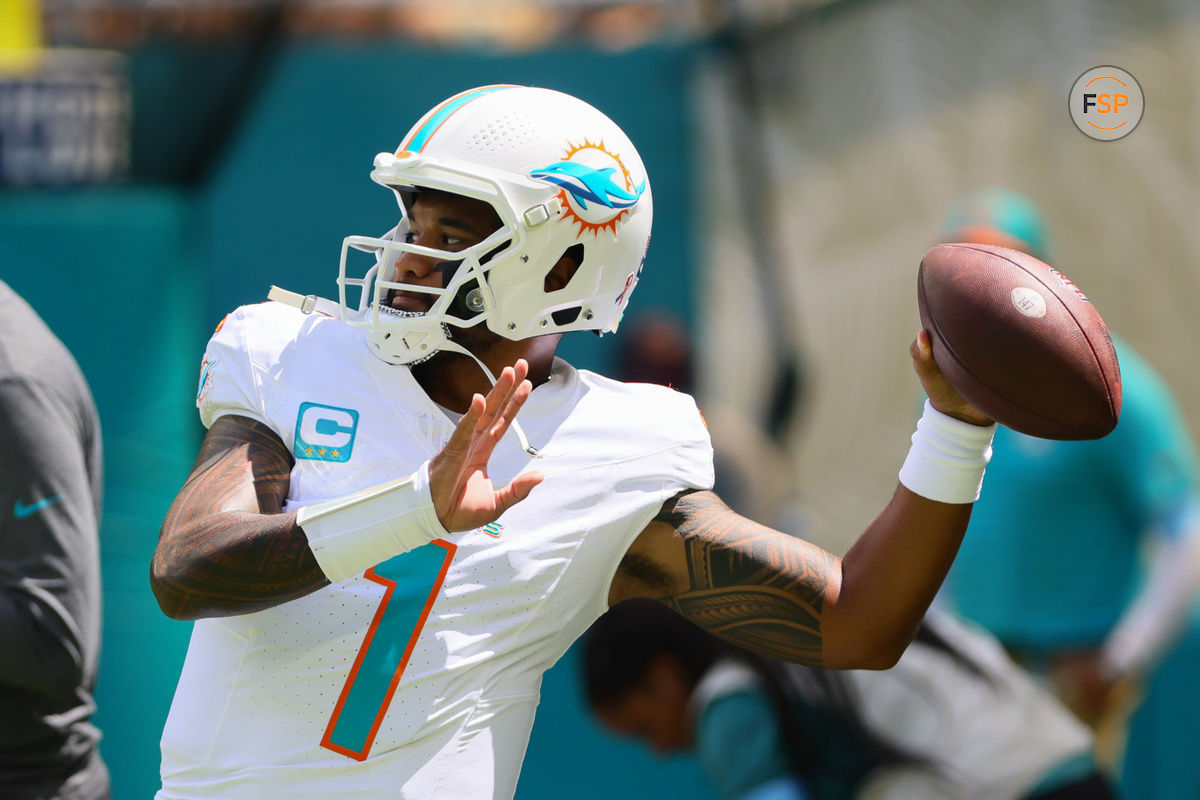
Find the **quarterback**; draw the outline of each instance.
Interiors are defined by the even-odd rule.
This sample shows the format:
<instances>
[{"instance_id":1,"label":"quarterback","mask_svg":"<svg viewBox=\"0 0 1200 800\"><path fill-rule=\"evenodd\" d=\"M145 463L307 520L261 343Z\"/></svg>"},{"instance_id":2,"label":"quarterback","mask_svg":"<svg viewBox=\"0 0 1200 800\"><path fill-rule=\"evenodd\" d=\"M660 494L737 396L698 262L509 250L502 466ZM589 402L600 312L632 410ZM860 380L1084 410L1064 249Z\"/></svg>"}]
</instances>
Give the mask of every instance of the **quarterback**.
<instances>
[{"instance_id":1,"label":"quarterback","mask_svg":"<svg viewBox=\"0 0 1200 800\"><path fill-rule=\"evenodd\" d=\"M537 87L487 86L462 92L428 111L392 152L377 155L371 177L395 195L400 223L380 237L350 236L343 242L337 302L273 289L270 302L234 310L212 338L204 355L198 407L208 431L195 467L166 516L152 564L151 585L165 614L197 621L162 740L162 800L264 798L507 798L513 796L544 673L609 605L634 596L651 597L728 640L788 660L834 668L887 668L902 654L952 561L980 488L994 426L944 382L922 332L909 351L929 399L893 498L843 558L734 514L713 492L712 445L692 398L667 388L618 382L574 368L554 355L563 332L614 332L643 267L651 229L652 193L643 165L630 139L601 112L574 97Z\"/></svg>"}]
</instances>

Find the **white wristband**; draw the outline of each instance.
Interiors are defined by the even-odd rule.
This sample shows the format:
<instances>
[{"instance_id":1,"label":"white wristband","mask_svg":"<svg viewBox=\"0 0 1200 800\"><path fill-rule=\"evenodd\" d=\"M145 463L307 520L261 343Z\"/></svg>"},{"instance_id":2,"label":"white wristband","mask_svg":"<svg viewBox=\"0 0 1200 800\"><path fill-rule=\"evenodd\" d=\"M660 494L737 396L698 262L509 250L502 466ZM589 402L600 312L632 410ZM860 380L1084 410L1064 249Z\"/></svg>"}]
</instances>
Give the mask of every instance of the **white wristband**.
<instances>
[{"instance_id":1,"label":"white wristband","mask_svg":"<svg viewBox=\"0 0 1200 800\"><path fill-rule=\"evenodd\" d=\"M978 499L986 466L991 456L991 445L996 426L976 426L939 412L926 399L923 415L912 438L912 445L899 474L900 483L914 493L935 501L953 504L973 503Z\"/></svg>"},{"instance_id":2,"label":"white wristband","mask_svg":"<svg viewBox=\"0 0 1200 800\"><path fill-rule=\"evenodd\" d=\"M419 547L448 534L436 516L429 485L429 464L427 460L416 472L406 478L374 486L346 496L301 507L297 512L297 522L307 536L310 548L322 570L331 582L337 582L356 575L396 555Z\"/></svg>"}]
</instances>

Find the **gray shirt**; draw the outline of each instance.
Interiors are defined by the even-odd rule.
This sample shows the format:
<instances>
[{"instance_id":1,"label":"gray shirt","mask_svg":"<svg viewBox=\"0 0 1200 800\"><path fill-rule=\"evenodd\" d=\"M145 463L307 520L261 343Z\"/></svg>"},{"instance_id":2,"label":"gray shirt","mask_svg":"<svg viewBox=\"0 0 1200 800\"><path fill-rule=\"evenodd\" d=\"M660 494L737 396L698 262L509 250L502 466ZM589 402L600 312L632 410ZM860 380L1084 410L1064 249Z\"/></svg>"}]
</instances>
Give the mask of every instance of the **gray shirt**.
<instances>
[{"instance_id":1,"label":"gray shirt","mask_svg":"<svg viewBox=\"0 0 1200 800\"><path fill-rule=\"evenodd\" d=\"M98 664L101 622L98 529L101 495L101 441L98 415L90 392L76 361L27 303L0 281L0 797L57 800L92 800L108 796L108 774L96 748L100 733L89 722L94 709L92 694Z\"/></svg>"}]
</instances>

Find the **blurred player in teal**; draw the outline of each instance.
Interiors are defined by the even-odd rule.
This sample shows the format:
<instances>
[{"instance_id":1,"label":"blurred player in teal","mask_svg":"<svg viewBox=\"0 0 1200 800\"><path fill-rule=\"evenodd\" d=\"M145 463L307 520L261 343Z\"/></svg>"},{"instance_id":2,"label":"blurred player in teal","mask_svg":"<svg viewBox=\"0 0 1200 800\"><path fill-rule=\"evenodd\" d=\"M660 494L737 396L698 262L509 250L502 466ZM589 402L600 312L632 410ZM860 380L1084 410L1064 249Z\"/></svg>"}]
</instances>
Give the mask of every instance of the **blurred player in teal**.
<instances>
[{"instance_id":1,"label":"blurred player in teal","mask_svg":"<svg viewBox=\"0 0 1200 800\"><path fill-rule=\"evenodd\" d=\"M1124 341L1116 340L1123 378L1123 409L1115 432L1097 441L1063 442L1035 439L1001 427L995 437L988 492L975 507L965 540L944 591L959 612L992 630L1022 665L1047 678L1062 699L1096 730L1102 757L1115 772L1120 770L1128 718L1140 698L1139 687L1176 640L1188 619L1200 578L1200 505L1197 501L1197 461L1191 437L1171 393L1151 366ZM965 198L951 213L942 238L947 241L973 241L1014 247L1048 261L1046 229L1039 211L1022 196L991 189Z\"/></svg>"},{"instance_id":2,"label":"blurred player in teal","mask_svg":"<svg viewBox=\"0 0 1200 800\"><path fill-rule=\"evenodd\" d=\"M584 640L582 671L587 704L599 722L614 734L635 738L660 753L690 750L720 800L1107 800L1116 797L1107 779L1096 771L1091 732L1064 707L1011 661L991 635L942 612L930 611L899 663L887 670L820 670L762 657L727 644L653 602L634 599L613 607L592 626Z\"/></svg>"}]
</instances>

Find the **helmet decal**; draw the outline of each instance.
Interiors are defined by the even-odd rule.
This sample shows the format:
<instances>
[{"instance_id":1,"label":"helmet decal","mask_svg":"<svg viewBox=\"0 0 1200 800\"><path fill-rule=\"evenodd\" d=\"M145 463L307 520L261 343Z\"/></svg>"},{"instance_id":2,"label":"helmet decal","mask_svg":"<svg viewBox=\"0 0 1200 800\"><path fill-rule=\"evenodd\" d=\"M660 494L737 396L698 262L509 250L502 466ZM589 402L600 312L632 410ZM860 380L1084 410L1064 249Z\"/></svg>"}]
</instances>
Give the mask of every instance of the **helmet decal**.
<instances>
[{"instance_id":1,"label":"helmet decal","mask_svg":"<svg viewBox=\"0 0 1200 800\"><path fill-rule=\"evenodd\" d=\"M429 112L423 120L410 134L398 149L397 153L423 151L429 140L451 116L473 100L499 90L519 87L503 84L475 88L451 97Z\"/></svg>"},{"instance_id":2,"label":"helmet decal","mask_svg":"<svg viewBox=\"0 0 1200 800\"><path fill-rule=\"evenodd\" d=\"M624 287L615 302L619 305L626 301L632 290L637 284L641 277L644 267L649 242L647 240L647 249L643 251L642 257L635 272L631 273L626 279Z\"/></svg>"},{"instance_id":3,"label":"helmet decal","mask_svg":"<svg viewBox=\"0 0 1200 800\"><path fill-rule=\"evenodd\" d=\"M618 223L641 198L647 185L644 178L637 187L620 157L606 149L602 141L597 145L586 140L581 146L569 145L562 159L545 167L531 171L530 177L548 182L560 187L559 196L566 211L566 217L579 225L578 236L595 235L607 228L615 237Z\"/></svg>"}]
</instances>

